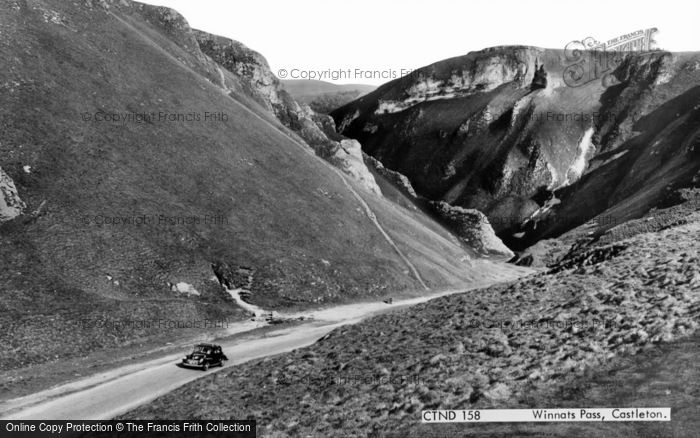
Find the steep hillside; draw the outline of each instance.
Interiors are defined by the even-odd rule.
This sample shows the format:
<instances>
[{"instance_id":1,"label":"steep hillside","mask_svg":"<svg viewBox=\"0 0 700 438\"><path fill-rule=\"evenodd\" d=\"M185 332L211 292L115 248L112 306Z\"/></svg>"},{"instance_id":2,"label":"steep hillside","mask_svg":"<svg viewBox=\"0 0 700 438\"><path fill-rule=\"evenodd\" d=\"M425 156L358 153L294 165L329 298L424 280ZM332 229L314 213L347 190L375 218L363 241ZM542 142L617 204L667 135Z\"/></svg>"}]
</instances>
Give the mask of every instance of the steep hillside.
<instances>
[{"instance_id":1,"label":"steep hillside","mask_svg":"<svg viewBox=\"0 0 700 438\"><path fill-rule=\"evenodd\" d=\"M266 59L261 55L239 42L197 30L191 31L186 27L181 27L181 32L193 34L200 49L218 64L219 71L222 76L222 87L229 91L231 86L225 82L225 76L221 68L232 73L238 81L233 88L241 91L276 115L280 122L300 136L305 142L313 148L317 155L344 171L358 181L367 189L377 194L381 194L376 182L364 164L360 146L355 140L347 140L337 134L331 117L317 114L307 106L299 105L282 87L281 83L271 71Z\"/></svg>"},{"instance_id":2,"label":"steep hillside","mask_svg":"<svg viewBox=\"0 0 700 438\"><path fill-rule=\"evenodd\" d=\"M199 49L198 34L190 30L185 19L172 10L121 0L62 2L43 0L10 0L0 15L0 58L5 61L0 73L0 159L4 222L0 226L0 314L2 358L20 357L20 362L3 360L1 367L17 367L114 346L203 332L168 324L240 319L246 316L223 291L213 275L212 264L242 266L254 273L250 301L271 308L312 305L464 284L475 270L484 278L489 276L449 233L423 215L392 204L314 155L311 149L245 88L246 78L222 67Z\"/></svg>"},{"instance_id":3,"label":"steep hillside","mask_svg":"<svg viewBox=\"0 0 700 438\"><path fill-rule=\"evenodd\" d=\"M552 237L601 215L614 217L617 223L639 216L652 207L674 202L668 195L678 188L698 183L700 162L697 157L698 119L698 86L700 82L700 55L696 53L626 53L615 59L618 63L601 79L574 84L564 76L571 74L571 54L558 50L519 46L490 48L433 64L387 84L332 113L340 132L361 142L365 151L389 168L407 176L419 195L484 212L500 236L511 246L521 249L544 237ZM582 56L588 60L591 54L583 51Z\"/></svg>"}]
</instances>

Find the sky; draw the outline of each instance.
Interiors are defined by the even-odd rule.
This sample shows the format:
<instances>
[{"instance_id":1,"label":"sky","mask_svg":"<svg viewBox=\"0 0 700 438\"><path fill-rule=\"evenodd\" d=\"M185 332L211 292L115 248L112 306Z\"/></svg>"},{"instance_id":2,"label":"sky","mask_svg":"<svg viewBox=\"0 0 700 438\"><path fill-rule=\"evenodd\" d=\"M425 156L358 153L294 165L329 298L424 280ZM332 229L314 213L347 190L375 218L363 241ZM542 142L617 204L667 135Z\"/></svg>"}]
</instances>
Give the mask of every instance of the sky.
<instances>
[{"instance_id":1,"label":"sky","mask_svg":"<svg viewBox=\"0 0 700 438\"><path fill-rule=\"evenodd\" d=\"M700 51L700 3L695 0L634 1L600 0L574 1L456 0L350 0L343 2L332 0L244 0L140 0L147 3L171 7L183 14L192 27L239 41L265 56L275 74L286 79L316 78L338 83L379 84L434 62L491 46L517 44L561 49L571 41L592 37L601 42L641 29L658 28L654 36L658 48L675 51Z\"/></svg>"}]
</instances>

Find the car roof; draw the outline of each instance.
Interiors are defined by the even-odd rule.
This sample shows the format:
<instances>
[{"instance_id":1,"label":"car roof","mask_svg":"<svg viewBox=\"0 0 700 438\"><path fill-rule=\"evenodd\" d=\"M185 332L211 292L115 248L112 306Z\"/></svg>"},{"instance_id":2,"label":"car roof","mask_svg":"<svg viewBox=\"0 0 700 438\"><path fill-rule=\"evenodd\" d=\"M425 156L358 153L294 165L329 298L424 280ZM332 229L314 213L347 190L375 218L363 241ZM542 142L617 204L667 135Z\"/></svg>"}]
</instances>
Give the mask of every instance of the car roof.
<instances>
[{"instance_id":1,"label":"car roof","mask_svg":"<svg viewBox=\"0 0 700 438\"><path fill-rule=\"evenodd\" d=\"M219 345L215 344L204 343L201 343L196 345L197 346L206 347L210 347L215 348L220 347Z\"/></svg>"}]
</instances>

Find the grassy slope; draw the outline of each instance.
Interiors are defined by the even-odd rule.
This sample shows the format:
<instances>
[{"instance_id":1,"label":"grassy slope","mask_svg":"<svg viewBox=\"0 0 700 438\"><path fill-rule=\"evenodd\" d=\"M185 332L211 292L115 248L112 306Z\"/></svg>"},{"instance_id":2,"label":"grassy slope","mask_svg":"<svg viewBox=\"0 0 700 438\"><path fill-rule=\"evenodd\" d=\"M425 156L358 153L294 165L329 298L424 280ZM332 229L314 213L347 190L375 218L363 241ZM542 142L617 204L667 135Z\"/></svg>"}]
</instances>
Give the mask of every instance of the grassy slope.
<instances>
[{"instance_id":1,"label":"grassy slope","mask_svg":"<svg viewBox=\"0 0 700 438\"><path fill-rule=\"evenodd\" d=\"M137 6L112 6L109 12L66 3L32 0L14 2L0 20L0 56L7 64L0 74L0 165L15 181L31 211L46 199L45 213L34 222L13 221L0 227L0 301L2 324L3 357L20 354L24 364L160 336L162 331L76 327L76 318L200 320L243 317L212 280L211 262L219 261L255 267L254 301L276 307L353 299L386 291L414 290L420 288L393 249L386 243L333 170L292 142L273 118L240 94L226 95L218 86L218 71L190 48L145 21ZM467 253L447 240L433 245L433 235L421 224L379 198L370 201L383 221L391 219L392 234L414 256L416 265L433 287L445 287L468 280L468 265L458 261ZM226 113L227 121L129 123L83 122L81 115L108 112ZM153 216L155 224L99 226L95 216ZM192 225L157 225L159 215L177 218L219 216L219 223ZM202 295L193 299L173 294L166 282L190 282ZM21 170L24 165L32 166L29 175Z\"/></svg>"},{"instance_id":2,"label":"grassy slope","mask_svg":"<svg viewBox=\"0 0 700 438\"><path fill-rule=\"evenodd\" d=\"M336 84L322 81L312 80L282 80L282 86L297 102L309 105L315 112L323 114L327 114L339 107L340 107L375 89L375 86L356 84Z\"/></svg>"},{"instance_id":3,"label":"grassy slope","mask_svg":"<svg viewBox=\"0 0 700 438\"><path fill-rule=\"evenodd\" d=\"M375 90L377 86L361 84L338 84L316 80L281 80L283 88L287 91L296 99L299 97L310 98L324 94L352 91L359 91L361 95Z\"/></svg>"}]
</instances>

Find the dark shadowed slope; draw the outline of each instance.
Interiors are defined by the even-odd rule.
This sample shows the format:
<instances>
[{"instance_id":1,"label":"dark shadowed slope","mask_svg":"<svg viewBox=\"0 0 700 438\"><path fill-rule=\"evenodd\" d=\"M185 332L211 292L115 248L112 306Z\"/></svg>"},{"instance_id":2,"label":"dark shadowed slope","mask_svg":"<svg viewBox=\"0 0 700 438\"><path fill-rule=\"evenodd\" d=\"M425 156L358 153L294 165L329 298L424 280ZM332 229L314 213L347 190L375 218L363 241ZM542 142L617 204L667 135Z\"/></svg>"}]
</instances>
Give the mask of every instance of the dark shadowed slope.
<instances>
[{"instance_id":1,"label":"dark shadowed slope","mask_svg":"<svg viewBox=\"0 0 700 438\"><path fill-rule=\"evenodd\" d=\"M675 202L670 195L678 188L700 183L698 152L698 86L700 82L700 55L696 53L628 53L613 62L605 77L572 83L568 68L577 65L564 51L521 46L494 47L436 63L385 85L332 113L341 133L361 141L364 150L389 168L405 174L421 196L483 211L501 237L514 248L524 248L543 237L556 236L599 215L614 216L617 223L637 217L653 207ZM586 62L590 63L590 53L582 53Z\"/></svg>"}]
</instances>

